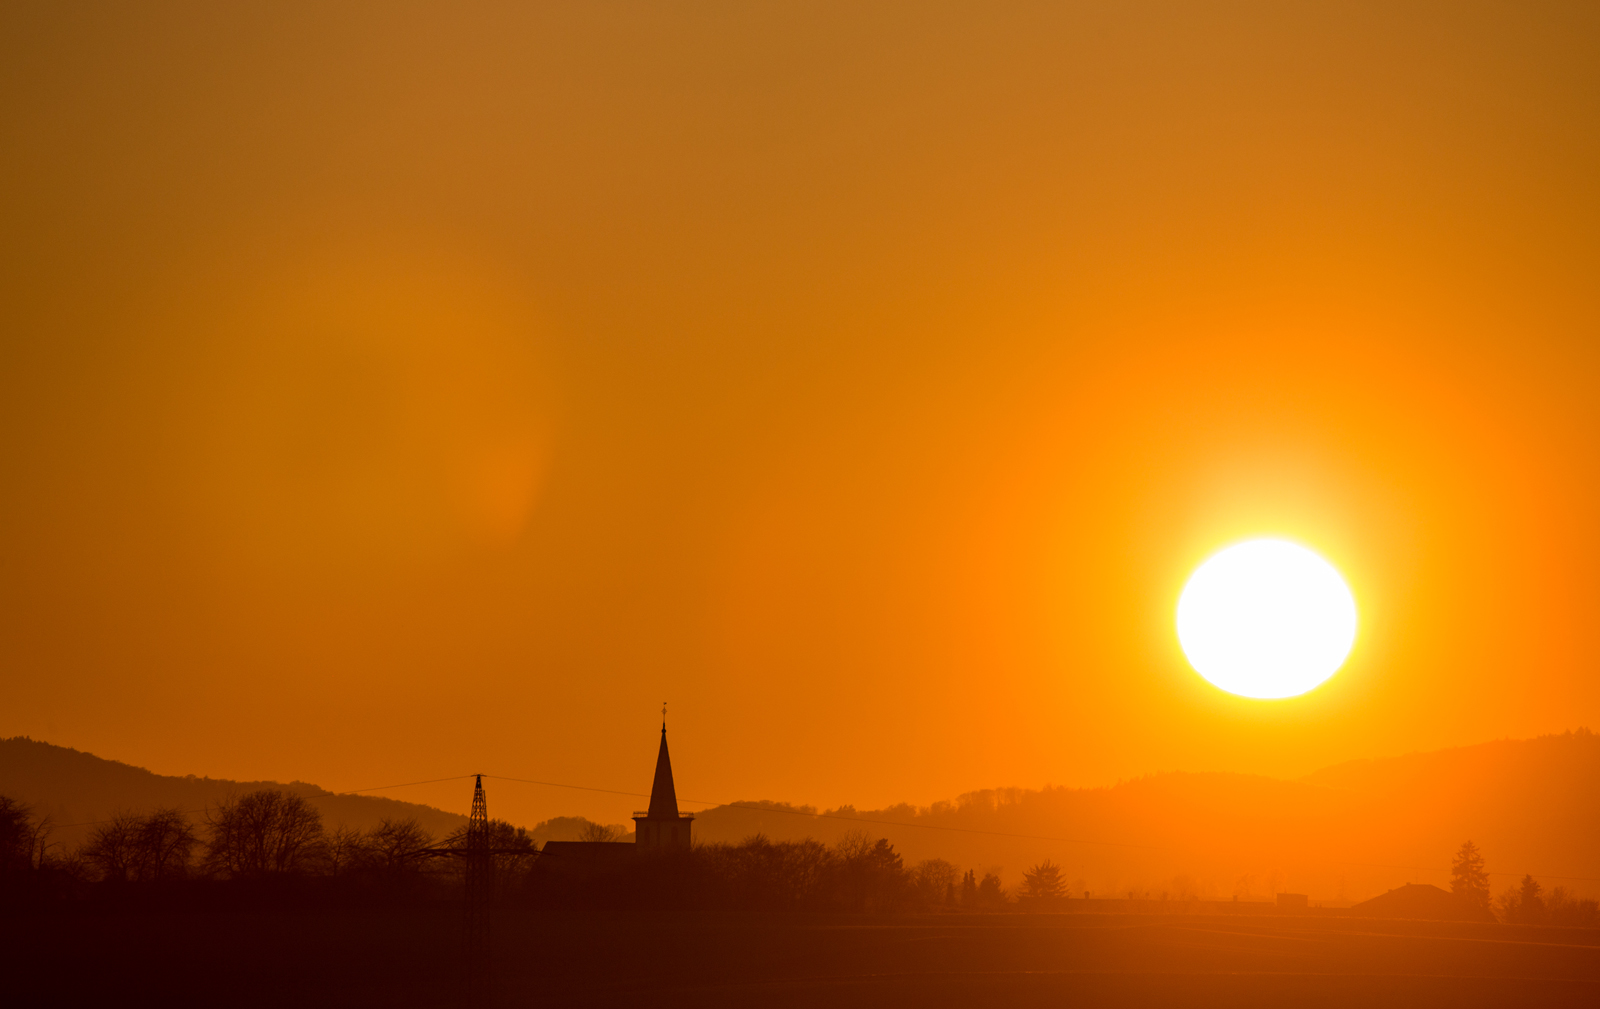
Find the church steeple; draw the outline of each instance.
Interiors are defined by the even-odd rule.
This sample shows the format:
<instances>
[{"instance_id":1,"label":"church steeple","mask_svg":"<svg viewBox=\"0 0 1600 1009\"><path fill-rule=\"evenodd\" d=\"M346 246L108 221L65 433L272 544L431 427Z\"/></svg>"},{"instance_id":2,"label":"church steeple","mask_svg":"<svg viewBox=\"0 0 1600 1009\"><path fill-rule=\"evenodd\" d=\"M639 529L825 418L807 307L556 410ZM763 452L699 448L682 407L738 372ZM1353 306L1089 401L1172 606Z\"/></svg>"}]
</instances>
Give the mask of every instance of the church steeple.
<instances>
[{"instance_id":1,"label":"church steeple","mask_svg":"<svg viewBox=\"0 0 1600 1009\"><path fill-rule=\"evenodd\" d=\"M653 819L677 819L679 815L666 734L665 722L663 722L660 742L648 812L648 816Z\"/></svg>"},{"instance_id":2,"label":"church steeple","mask_svg":"<svg viewBox=\"0 0 1600 1009\"><path fill-rule=\"evenodd\" d=\"M692 845L691 833L693 814L681 815L678 810L674 781L666 736L665 709L663 704L661 736L648 810L633 817L636 826L635 843L642 850L666 851L671 850L687 851Z\"/></svg>"}]
</instances>

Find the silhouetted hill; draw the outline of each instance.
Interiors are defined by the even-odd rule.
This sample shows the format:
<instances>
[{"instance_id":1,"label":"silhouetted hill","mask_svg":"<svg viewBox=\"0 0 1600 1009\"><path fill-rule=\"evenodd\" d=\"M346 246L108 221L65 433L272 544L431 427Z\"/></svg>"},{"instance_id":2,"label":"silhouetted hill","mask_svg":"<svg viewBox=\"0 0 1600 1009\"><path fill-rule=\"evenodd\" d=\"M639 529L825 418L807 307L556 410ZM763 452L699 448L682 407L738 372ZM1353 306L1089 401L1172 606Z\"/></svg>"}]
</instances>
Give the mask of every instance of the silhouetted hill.
<instances>
[{"instance_id":1,"label":"silhouetted hill","mask_svg":"<svg viewBox=\"0 0 1600 1009\"><path fill-rule=\"evenodd\" d=\"M717 807L699 814L695 834L702 841L735 840L759 831L776 840L812 836L831 842L853 828L889 838L909 860L941 856L963 867L996 870L1012 885L1026 867L1048 857L1062 865L1076 893L1088 888L1102 895L1153 894L1262 898L1277 890L1305 892L1326 903L1353 902L1415 880L1447 886L1450 857L1470 837L1485 851L1497 893L1524 871L1582 892L1600 892L1600 882L1563 880L1552 875L1600 878L1600 738L1580 730L1560 735L1336 765L1296 781L1222 773L1163 773L1104 788L999 789L976 792L929 807L900 806L868 811L797 808L769 802Z\"/></svg>"},{"instance_id":2,"label":"silhouetted hill","mask_svg":"<svg viewBox=\"0 0 1600 1009\"><path fill-rule=\"evenodd\" d=\"M415 818L426 829L440 837L465 824L468 818L429 806L380 797L336 794L309 783L260 781L244 782L210 778L161 776L139 767L24 737L0 739L0 793L29 803L59 826L51 839L75 846L92 828L81 824L107 818L119 809L140 812L161 806L197 811L235 794L266 787L279 788L312 799L330 828L341 824L367 829L385 819Z\"/></svg>"},{"instance_id":3,"label":"silhouetted hill","mask_svg":"<svg viewBox=\"0 0 1600 1009\"><path fill-rule=\"evenodd\" d=\"M1444 828L1470 838L1491 854L1492 868L1600 877L1600 737L1585 729L1526 740L1506 740L1377 760L1358 760L1335 765L1307 776L1303 781L1361 797L1384 817L1384 830L1411 845L1396 850L1408 858L1421 859L1431 852L1425 841ZM1600 883L1578 883L1579 888L1600 890ZM1497 878L1496 891L1505 883Z\"/></svg>"},{"instance_id":4,"label":"silhouetted hill","mask_svg":"<svg viewBox=\"0 0 1600 1009\"><path fill-rule=\"evenodd\" d=\"M1587 895L1600 891L1600 736L1581 730L1559 735L1338 764L1295 781L1228 773L1165 773L1102 788L986 789L928 807L902 805L876 810L818 810L766 802L720 806L700 813L694 830L699 841L735 841L759 831L774 840L813 837L832 843L853 829L889 838L910 862L937 856L980 872L996 871L1012 886L1026 867L1048 858L1060 864L1074 893L1256 899L1280 890L1310 893L1314 902L1353 903L1413 881L1448 886L1448 861L1464 839L1473 839L1485 853L1497 893L1525 872ZM463 824L465 818L429 807L380 797L338 795L304 782L245 782L157 775L137 767L25 738L0 740L0 792L30 802L64 825L102 819L118 809L144 810L162 805L197 810L237 792L262 787L282 787L315 800L327 823L369 827L381 819L414 816L437 835ZM589 822L581 818L557 817L533 828L538 839L574 840ZM55 839L75 844L89 829L61 829Z\"/></svg>"}]
</instances>

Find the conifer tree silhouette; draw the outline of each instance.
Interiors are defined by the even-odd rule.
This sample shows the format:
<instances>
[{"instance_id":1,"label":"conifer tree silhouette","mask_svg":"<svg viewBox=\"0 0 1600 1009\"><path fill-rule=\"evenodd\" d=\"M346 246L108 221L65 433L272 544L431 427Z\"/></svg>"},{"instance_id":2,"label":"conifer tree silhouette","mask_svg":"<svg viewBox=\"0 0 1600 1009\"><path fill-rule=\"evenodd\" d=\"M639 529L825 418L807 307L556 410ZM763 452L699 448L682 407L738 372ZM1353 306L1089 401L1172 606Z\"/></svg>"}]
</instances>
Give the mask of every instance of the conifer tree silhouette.
<instances>
[{"instance_id":1,"label":"conifer tree silhouette","mask_svg":"<svg viewBox=\"0 0 1600 1009\"><path fill-rule=\"evenodd\" d=\"M1462 846L1452 861L1452 892L1471 907L1488 909L1490 901L1490 884L1482 854L1473 842L1468 839Z\"/></svg>"}]
</instances>

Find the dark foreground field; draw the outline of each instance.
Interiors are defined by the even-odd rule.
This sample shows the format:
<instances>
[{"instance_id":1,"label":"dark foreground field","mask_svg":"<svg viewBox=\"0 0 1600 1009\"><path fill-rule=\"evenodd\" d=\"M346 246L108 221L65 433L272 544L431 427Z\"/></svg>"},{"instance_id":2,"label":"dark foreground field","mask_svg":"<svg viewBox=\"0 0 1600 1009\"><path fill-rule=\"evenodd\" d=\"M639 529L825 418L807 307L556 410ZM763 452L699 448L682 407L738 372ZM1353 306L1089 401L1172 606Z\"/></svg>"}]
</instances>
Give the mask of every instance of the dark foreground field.
<instances>
[{"instance_id":1,"label":"dark foreground field","mask_svg":"<svg viewBox=\"0 0 1600 1009\"><path fill-rule=\"evenodd\" d=\"M1312 917L1037 915L896 917L591 917L506 911L498 918L492 970L496 1005L504 1006L944 1006L1406 1006L1600 1005L1600 930ZM0 921L12 1004L450 1006L466 1004L459 920L454 911L153 914L78 910Z\"/></svg>"}]
</instances>

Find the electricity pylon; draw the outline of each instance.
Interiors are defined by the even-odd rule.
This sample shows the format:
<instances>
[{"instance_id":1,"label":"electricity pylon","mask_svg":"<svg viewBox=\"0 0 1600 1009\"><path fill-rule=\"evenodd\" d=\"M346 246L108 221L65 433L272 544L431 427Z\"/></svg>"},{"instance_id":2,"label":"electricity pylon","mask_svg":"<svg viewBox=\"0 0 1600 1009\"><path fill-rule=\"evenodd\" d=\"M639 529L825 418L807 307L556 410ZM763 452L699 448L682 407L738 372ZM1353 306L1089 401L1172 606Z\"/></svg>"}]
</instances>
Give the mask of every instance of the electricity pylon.
<instances>
[{"instance_id":1,"label":"electricity pylon","mask_svg":"<svg viewBox=\"0 0 1600 1009\"><path fill-rule=\"evenodd\" d=\"M466 838L464 906L469 1002L480 1007L488 1005L491 995L491 963L492 943L491 920L494 862L485 794L481 775L477 775Z\"/></svg>"}]
</instances>

